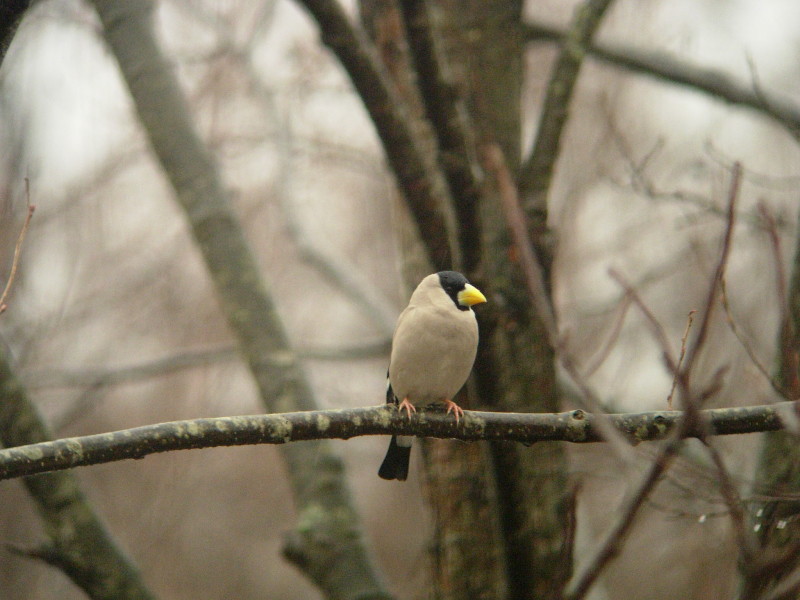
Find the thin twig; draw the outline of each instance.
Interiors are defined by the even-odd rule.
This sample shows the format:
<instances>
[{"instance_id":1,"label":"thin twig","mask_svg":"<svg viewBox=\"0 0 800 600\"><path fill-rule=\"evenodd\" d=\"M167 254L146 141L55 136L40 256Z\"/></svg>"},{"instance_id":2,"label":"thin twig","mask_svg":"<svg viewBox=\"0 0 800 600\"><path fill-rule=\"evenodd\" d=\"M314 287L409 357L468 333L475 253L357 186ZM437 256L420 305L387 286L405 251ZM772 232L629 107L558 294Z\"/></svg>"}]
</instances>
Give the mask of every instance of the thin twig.
<instances>
[{"instance_id":1,"label":"thin twig","mask_svg":"<svg viewBox=\"0 0 800 600\"><path fill-rule=\"evenodd\" d=\"M783 398L790 399L789 393L772 375L769 370L761 361L750 343L745 337L739 326L737 321L733 314L728 297L727 290L727 282L725 277L720 283L720 298L723 309L726 315L726 322L734 335L748 356L751 362L769 383L773 390L779 394Z\"/></svg>"},{"instance_id":2,"label":"thin twig","mask_svg":"<svg viewBox=\"0 0 800 600\"><path fill-rule=\"evenodd\" d=\"M544 327L549 344L555 351L556 358L581 391L581 398L586 408L599 415L603 413L602 404L595 395L582 373L568 352L566 340L559 337L555 313L545 283L543 268L529 237L526 225L526 217L522 209L516 185L507 166L502 149L495 143L483 144L482 151L486 171L494 175L497 185L502 208L513 242L518 254L520 266L535 310ZM629 446L616 430L601 418L599 424L611 446L622 460L630 459Z\"/></svg>"},{"instance_id":3,"label":"thin twig","mask_svg":"<svg viewBox=\"0 0 800 600\"><path fill-rule=\"evenodd\" d=\"M17 239L11 269L8 280L0 298L0 313L3 313L8 308L6 301L15 278L20 257L22 246L34 212L37 206L30 204L29 183L29 178L25 178L26 195L28 202L28 208L26 217Z\"/></svg>"},{"instance_id":4,"label":"thin twig","mask_svg":"<svg viewBox=\"0 0 800 600\"><path fill-rule=\"evenodd\" d=\"M625 288L646 316L662 345L663 352L682 394L685 407L682 419L669 442L662 447L638 487L622 508L621 515L581 575L568 586L564 595L564 600L579 600L583 598L608 564L619 553L633 526L636 517L650 494L677 454L687 431L700 428L700 437L704 437L700 406L719 389L724 369L717 370L710 386L695 396L690 387L690 373L699 352L706 342L720 281L724 276L725 268L730 251L735 219L735 206L739 191L741 167L737 162L734 166L731 186L728 198L728 220L720 256L712 278L700 330L688 352L684 367L680 368L671 357L668 341L663 328L636 293L617 272L612 271L611 275Z\"/></svg>"},{"instance_id":5,"label":"thin twig","mask_svg":"<svg viewBox=\"0 0 800 600\"><path fill-rule=\"evenodd\" d=\"M673 352L667 335L663 327L635 289L624 277L620 272L611 267L608 272L611 277L622 287L625 293L641 311L650 327L651 331L662 351L662 355L670 373L674 374L678 372L678 366L673 357Z\"/></svg>"},{"instance_id":6,"label":"thin twig","mask_svg":"<svg viewBox=\"0 0 800 600\"><path fill-rule=\"evenodd\" d=\"M579 600L583 598L608 564L619 552L633 525L637 514L652 490L675 456L682 441L680 437L676 437L661 449L634 493L627 501L620 511L621 515L580 577L568 586L563 595L563 600ZM683 421L681 428L685 427L688 421Z\"/></svg>"},{"instance_id":7,"label":"thin twig","mask_svg":"<svg viewBox=\"0 0 800 600\"><path fill-rule=\"evenodd\" d=\"M482 153L486 169L493 174L497 184L501 204L512 239L518 253L520 266L532 301L537 314L543 325L550 345L555 349L559 346L555 313L548 294L541 263L529 238L526 223L526 217L521 207L517 187L509 170L502 150L496 142L483 145Z\"/></svg>"},{"instance_id":8,"label":"thin twig","mask_svg":"<svg viewBox=\"0 0 800 600\"><path fill-rule=\"evenodd\" d=\"M757 543L750 534L745 512L743 508L743 501L718 450L706 440L701 439L714 463L721 492L724 500L728 508L741 558L740 563L745 568L752 563Z\"/></svg>"},{"instance_id":9,"label":"thin twig","mask_svg":"<svg viewBox=\"0 0 800 600\"><path fill-rule=\"evenodd\" d=\"M622 330L627 312L632 303L632 299L629 295L625 294L619 307L617 316L615 317L612 329L607 339L601 346L600 350L597 351L593 360L585 369L584 376L589 377L596 372L609 356L613 347L616 343Z\"/></svg>"},{"instance_id":10,"label":"thin twig","mask_svg":"<svg viewBox=\"0 0 800 600\"><path fill-rule=\"evenodd\" d=\"M558 589L563 589L563 587L568 581L574 569L574 561L575 555L574 550L576 533L578 522L577 516L578 498L581 491L581 482L579 481L572 485L566 500L566 530L561 551L561 565L556 578Z\"/></svg>"},{"instance_id":11,"label":"thin twig","mask_svg":"<svg viewBox=\"0 0 800 600\"><path fill-rule=\"evenodd\" d=\"M681 349L676 368L676 372L673 376L673 380L671 389L667 399L667 405L669 410L672 410L673 406L673 397L678 381L678 373L679 373L685 356L687 339L692 326L693 320L697 310L691 310L688 314L686 327L683 335L681 339Z\"/></svg>"},{"instance_id":12,"label":"thin twig","mask_svg":"<svg viewBox=\"0 0 800 600\"><path fill-rule=\"evenodd\" d=\"M699 353L705 344L709 333L712 317L718 296L721 282L724 278L727 263L731 248L736 219L736 206L740 190L742 167L738 162L733 165L731 176L731 181L727 201L727 216L725 232L722 243L722 247L719 258L710 283L705 305L697 335L688 349L683 374L688 385L692 371Z\"/></svg>"},{"instance_id":13,"label":"thin twig","mask_svg":"<svg viewBox=\"0 0 800 600\"><path fill-rule=\"evenodd\" d=\"M776 287L781 318L780 339L780 367L779 371L783 387L788 394L787 399L795 399L800 398L800 378L798 378L798 359L796 339L796 334L789 305L789 299L786 274L784 269L781 245L777 222L767 205L763 201L758 203L758 211L769 237L775 267Z\"/></svg>"}]
</instances>

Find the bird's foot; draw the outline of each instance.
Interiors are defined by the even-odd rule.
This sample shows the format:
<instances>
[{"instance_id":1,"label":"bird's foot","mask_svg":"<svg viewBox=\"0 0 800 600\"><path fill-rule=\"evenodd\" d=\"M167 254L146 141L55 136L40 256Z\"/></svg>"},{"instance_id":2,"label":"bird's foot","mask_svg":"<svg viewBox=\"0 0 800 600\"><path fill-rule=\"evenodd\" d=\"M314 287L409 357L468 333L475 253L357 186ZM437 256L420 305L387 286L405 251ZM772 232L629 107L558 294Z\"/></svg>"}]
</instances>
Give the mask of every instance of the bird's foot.
<instances>
[{"instance_id":1,"label":"bird's foot","mask_svg":"<svg viewBox=\"0 0 800 600\"><path fill-rule=\"evenodd\" d=\"M399 411L405 410L409 419L410 419L412 412L416 414L416 410L415 406L408 401L408 398L405 398L397 407Z\"/></svg>"},{"instance_id":2,"label":"bird's foot","mask_svg":"<svg viewBox=\"0 0 800 600\"><path fill-rule=\"evenodd\" d=\"M464 412L462 408L452 401L448 399L444 401L446 408L446 413L448 414L452 412L456 418L456 422L458 425L460 417L463 417Z\"/></svg>"}]
</instances>

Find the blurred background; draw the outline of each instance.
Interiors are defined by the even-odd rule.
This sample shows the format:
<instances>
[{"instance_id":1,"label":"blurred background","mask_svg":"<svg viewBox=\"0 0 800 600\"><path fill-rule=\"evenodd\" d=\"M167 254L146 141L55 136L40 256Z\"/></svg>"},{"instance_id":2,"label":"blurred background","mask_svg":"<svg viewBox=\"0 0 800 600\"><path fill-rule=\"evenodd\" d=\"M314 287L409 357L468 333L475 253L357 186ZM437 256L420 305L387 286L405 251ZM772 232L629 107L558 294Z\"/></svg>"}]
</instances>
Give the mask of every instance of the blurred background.
<instances>
[{"instance_id":1,"label":"blurred background","mask_svg":"<svg viewBox=\"0 0 800 600\"><path fill-rule=\"evenodd\" d=\"M28 202L36 206L0 331L19 376L57 438L89 434L172 420L264 412L251 376L239 353L186 220L148 143L92 5L72 0L46 0L27 10L0 72L2 187L0 263L6 281ZM726 281L730 312L717 311L708 348L698 359L695 378L705 386L724 368L724 383L710 405L764 404L780 398L758 366L775 365L785 288L793 270L800 159L795 132L761 112L588 57L574 92L548 196L547 222L553 233L552 296L565 349L580 365L592 390L610 412L663 410L673 380L645 316L625 304L624 292L608 271L613 268L635 287L677 352L690 310L702 310L719 251L733 163L742 163L743 177ZM417 281L404 275L418 242L409 241L407 212L369 115L338 60L320 44L318 28L298 2L282 1L161 0L155 4L155 30L191 107L191 117L216 162L272 297L323 409L381 404L393 324ZM321 598L319 591L281 556L282 541L297 517L281 454L269 446L171 453L75 471L91 504L160 598ZM619 1L610 7L595 38L597 44L658 53L726 76L770 103L800 106L800 5L790 1ZM593 593L595 598L733 598L737 555L725 506L702 451L690 444L646 506L626 546ZM363 436L333 445L341 456L374 561L396 598L454 597L437 591L430 551L439 513L431 508L421 457L415 453L408 483L384 482L375 475L388 440ZM617 515L614 510L655 450L637 447L642 464L622 467L603 445L565 449L569 480L581 482L574 558L579 566ZM1 551L0 599L84 598L67 577L43 562ZM540 38L524 49L518 142L524 150L532 145L558 46ZM22 547L35 546L45 534L20 482L0 482L0 542ZM740 436L717 441L744 495L752 492L761 438ZM523 6L523 22L564 31L578 2L537 1ZM566 406L573 406L574 382L559 374ZM477 282L488 277L485 263L475 269ZM345 4L353 20L365 7ZM487 294L499 311L505 299Z\"/></svg>"}]
</instances>

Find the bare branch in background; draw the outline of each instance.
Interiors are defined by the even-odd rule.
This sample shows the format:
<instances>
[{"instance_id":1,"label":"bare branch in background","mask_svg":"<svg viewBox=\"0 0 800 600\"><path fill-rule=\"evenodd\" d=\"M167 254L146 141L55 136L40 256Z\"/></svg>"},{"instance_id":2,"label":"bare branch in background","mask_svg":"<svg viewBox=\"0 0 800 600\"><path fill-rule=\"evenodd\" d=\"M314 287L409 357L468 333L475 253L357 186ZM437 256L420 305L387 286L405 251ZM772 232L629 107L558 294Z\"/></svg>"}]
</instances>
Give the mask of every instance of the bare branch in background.
<instances>
[{"instance_id":1,"label":"bare branch in background","mask_svg":"<svg viewBox=\"0 0 800 600\"><path fill-rule=\"evenodd\" d=\"M692 370L701 351L707 340L713 314L718 302L720 291L732 245L732 240L736 222L736 208L741 186L741 167L740 163L735 163L732 170L731 179L727 200L727 221L722 243L720 256L709 284L705 306L696 335L688 348L685 365L681 372L688 386Z\"/></svg>"},{"instance_id":2,"label":"bare branch in background","mask_svg":"<svg viewBox=\"0 0 800 600\"><path fill-rule=\"evenodd\" d=\"M144 131L186 215L213 282L224 313L257 384L263 405L272 412L315 409L316 401L300 361L291 348L284 327L227 195L218 169L196 131L186 101L168 61L159 48L153 32L152 13L154 6L149 0L131 0L121 3L110 0L94 0L93 4L102 23L105 40L118 63ZM345 599L362 597L389 598L367 554L359 521L344 476L343 462L326 443L319 441L309 444L285 446L283 452L301 523L309 521L303 516L312 511L314 526L298 529L292 540L299 540L304 561L297 563L306 575L327 594Z\"/></svg>"},{"instance_id":3,"label":"bare branch in background","mask_svg":"<svg viewBox=\"0 0 800 600\"><path fill-rule=\"evenodd\" d=\"M676 360L668 337L664 328L636 290L627 280L624 276L612 267L609 271L610 277L616 281L624 291L626 297L630 298L633 303L640 311L644 316L647 323L658 345L662 352L662 356L670 373L678 373L678 364Z\"/></svg>"},{"instance_id":4,"label":"bare branch in background","mask_svg":"<svg viewBox=\"0 0 800 600\"><path fill-rule=\"evenodd\" d=\"M50 471L137 458L168 451L257 444L281 444L293 447L289 442L327 439L345 439L368 435L407 435L468 441L499 440L525 443L561 441L575 443L596 443L606 440L600 424L601 420L611 424L625 437L633 442L655 441L670 437L677 439L718 435L731 435L780 430L784 428L784 414L795 407L794 401L767 405L699 410L695 422L688 421L682 411L596 415L579 410L562 413L504 413L465 411L458 424L440 410L421 410L410 418L385 405L357 408L225 417L169 422L101 434L59 440L0 450L0 480Z\"/></svg>"},{"instance_id":5,"label":"bare branch in background","mask_svg":"<svg viewBox=\"0 0 800 600\"><path fill-rule=\"evenodd\" d=\"M561 137L568 118L570 102L585 55L595 32L598 28L606 11L614 0L584 0L575 9L571 23L562 40L562 46L551 75L533 146L527 159L520 169L520 194L524 202L523 207L536 224L544 225L541 215L546 214L546 196L550 188L555 165L560 153Z\"/></svg>"},{"instance_id":6,"label":"bare branch in background","mask_svg":"<svg viewBox=\"0 0 800 600\"><path fill-rule=\"evenodd\" d=\"M314 268L355 304L372 322L380 335L391 338L397 317L397 309L388 302L379 292L375 285L362 276L357 268L343 257L337 257L329 250L324 250L308 234L299 215L291 184L294 174L290 153L294 146L290 120L286 115L281 115L273 102L270 107L275 125L280 130L278 149L281 165L278 175L278 196L286 221L288 230L301 255L308 264Z\"/></svg>"},{"instance_id":7,"label":"bare branch in background","mask_svg":"<svg viewBox=\"0 0 800 600\"><path fill-rule=\"evenodd\" d=\"M726 103L748 107L774 120L796 138L800 135L800 107L789 101L769 96L762 90L750 83L744 83L727 74L715 69L698 67L660 52L639 50L628 46L590 41L586 49L593 58L642 75L688 87L712 96ZM568 32L558 28L539 23L527 23L529 40L533 42L542 40L562 43Z\"/></svg>"},{"instance_id":8,"label":"bare branch in background","mask_svg":"<svg viewBox=\"0 0 800 600\"><path fill-rule=\"evenodd\" d=\"M449 269L461 262L456 246L452 243L455 235L453 219L449 217L453 204L446 182L436 166L436 156L417 139L412 122L413 116L391 81L379 59L373 45L362 31L350 22L337 0L304 0L301 2L318 23L322 40L336 55L347 72L373 121L392 169L426 246L429 258L435 270Z\"/></svg>"},{"instance_id":9,"label":"bare branch in background","mask_svg":"<svg viewBox=\"0 0 800 600\"><path fill-rule=\"evenodd\" d=\"M748 569L753 563L757 554L757 540L752 534L752 526L747 519L742 498L727 468L719 451L705 439L703 439L704 446L711 457L713 461L719 486L731 520L740 556L739 563L742 569Z\"/></svg>"},{"instance_id":10,"label":"bare branch in background","mask_svg":"<svg viewBox=\"0 0 800 600\"><path fill-rule=\"evenodd\" d=\"M700 330L688 347L684 367L679 366L673 357L666 334L653 314L619 274L612 271L612 275L626 290L648 319L659 343L665 360L680 391L685 411L668 441L661 448L633 493L624 501L618 518L582 572L568 584L564 594L564 600L579 600L584 598L606 567L620 552L633 527L637 516L662 476L669 468L683 444L687 432L699 428L698 437L705 440L706 433L702 431L703 423L700 410L705 402L719 390L724 369L720 369L702 389L695 391L690 386L691 371L708 338L708 332L714 308L718 300L720 283L724 278L735 225L735 210L740 188L741 167L736 163L733 170L727 201L728 218L718 261L709 283L709 287L702 313ZM685 354L682 347L681 358Z\"/></svg>"},{"instance_id":11,"label":"bare branch in background","mask_svg":"<svg viewBox=\"0 0 800 600\"><path fill-rule=\"evenodd\" d=\"M780 314L779 356L780 363L779 372L784 374L782 384L787 393L787 399L795 399L800 398L800 379L796 332L790 309L786 274L784 269L782 252L777 220L764 202L759 202L758 211L769 237L775 271L777 297L779 302Z\"/></svg>"},{"instance_id":12,"label":"bare branch in background","mask_svg":"<svg viewBox=\"0 0 800 600\"><path fill-rule=\"evenodd\" d=\"M781 314L780 357L783 366L778 372L787 372L788 382L782 383L775 378L761 361L750 343L745 337L732 311L728 297L726 281L724 277L720 282L720 300L726 315L726 321L731 331L747 354L751 362L763 376L777 394L787 399L797 398L800 394L797 388L800 383L797 378L797 360L794 327L791 316L785 271L783 265L777 221L763 202L758 205L762 222L769 235L776 275L776 292ZM788 383L792 388L784 387Z\"/></svg>"},{"instance_id":13,"label":"bare branch in background","mask_svg":"<svg viewBox=\"0 0 800 600\"><path fill-rule=\"evenodd\" d=\"M585 597L589 590L612 559L620 553L623 545L634 524L636 516L662 475L667 470L683 441L681 435L676 435L671 441L664 446L653 461L647 472L635 490L623 504L618 511L619 515L615 524L605 538L580 576L568 584L563 595L564 600L579 600ZM684 418L679 426L677 434L682 434L690 421Z\"/></svg>"},{"instance_id":14,"label":"bare branch in background","mask_svg":"<svg viewBox=\"0 0 800 600\"><path fill-rule=\"evenodd\" d=\"M248 89L255 97L274 126L276 141L275 146L280 166L277 170L277 195L285 217L288 231L305 261L355 304L371 320L381 336L392 336L398 310L381 295L375 285L362 276L356 266L342 256L336 256L329 247L323 247L308 234L296 206L296 199L292 184L297 175L293 164L292 155L298 145L289 114L281 109L275 93L267 87L254 62L253 55L259 39L257 34L264 29L273 16L274 8L263 7L249 35L243 42L239 42L230 22L208 14L203 5L196 4L190 5L181 4L181 8L204 22L218 37L221 50L248 78ZM343 144L340 151L348 150Z\"/></svg>"},{"instance_id":15,"label":"bare branch in background","mask_svg":"<svg viewBox=\"0 0 800 600\"><path fill-rule=\"evenodd\" d=\"M36 207L30 204L29 191L29 181L26 177L25 184L28 203L27 213L22 227L19 234L15 245L13 259L8 279L4 289L0 298L0 313L4 312L8 307L6 301L16 274L23 243Z\"/></svg>"},{"instance_id":16,"label":"bare branch in background","mask_svg":"<svg viewBox=\"0 0 800 600\"><path fill-rule=\"evenodd\" d=\"M124 555L86 499L75 476L70 473L47 473L34 477L27 477L22 481L35 504L49 540L36 550L47 554L50 563L58 565L66 575L92 599L149 600L154 598L141 578L137 567ZM0 346L0 442L7 448L1 452L13 452L13 447L42 443L51 443L52 435L13 371L4 342Z\"/></svg>"},{"instance_id":17,"label":"bare branch in background","mask_svg":"<svg viewBox=\"0 0 800 600\"><path fill-rule=\"evenodd\" d=\"M187 369L240 360L241 356L239 350L232 345L202 350L189 350L138 364L126 365L96 369L53 369L22 372L22 376L28 389L84 387L106 387L135 382L167 375ZM386 338L374 342L341 347L297 349L297 354L300 359L332 361L354 360L388 356L392 340ZM275 361L280 356L275 355Z\"/></svg>"},{"instance_id":18,"label":"bare branch in background","mask_svg":"<svg viewBox=\"0 0 800 600\"><path fill-rule=\"evenodd\" d=\"M667 398L667 406L670 411L673 407L673 398L678 382L678 374L682 367L686 352L687 340L690 333L696 311L691 309L687 317L687 322L684 334L681 339L681 347L675 371L673 375L673 380L670 392Z\"/></svg>"},{"instance_id":19,"label":"bare branch in background","mask_svg":"<svg viewBox=\"0 0 800 600\"><path fill-rule=\"evenodd\" d=\"M426 110L427 116L431 122L439 144L439 162L448 181L453 198L458 227L459 243L463 258L465 272L470 273L477 265L479 258L479 247L474 238L478 231L477 206L480 197L483 176L476 150L477 136L467 110L465 99L442 45L442 35L438 29L434 11L430 10L429 3L424 0L409 0L398 3L403 16L409 45L418 77L417 81Z\"/></svg>"},{"instance_id":20,"label":"bare branch in background","mask_svg":"<svg viewBox=\"0 0 800 600\"><path fill-rule=\"evenodd\" d=\"M581 371L567 351L565 340L560 337L554 311L547 288L541 263L531 242L526 225L526 217L521 207L516 186L506 164L501 148L496 144L488 144L483 147L484 160L487 172L491 173L496 181L500 202L513 243L535 312L544 325L544 329L548 337L548 342L555 351L555 357L581 391L581 405L598 414L602 414L601 402L596 397ZM618 434L614 428L604 423L600 415L601 426L606 434L606 439L618 455L624 459L629 458L629 446Z\"/></svg>"},{"instance_id":21,"label":"bare branch in background","mask_svg":"<svg viewBox=\"0 0 800 600\"><path fill-rule=\"evenodd\" d=\"M614 319L612 328L605 342L598 344L600 347L596 352L592 358L592 362L585 368L584 377L591 377L603 364L610 354L612 349L616 344L623 327L627 313L632 303L631 297L626 293L616 311L617 315Z\"/></svg>"}]
</instances>

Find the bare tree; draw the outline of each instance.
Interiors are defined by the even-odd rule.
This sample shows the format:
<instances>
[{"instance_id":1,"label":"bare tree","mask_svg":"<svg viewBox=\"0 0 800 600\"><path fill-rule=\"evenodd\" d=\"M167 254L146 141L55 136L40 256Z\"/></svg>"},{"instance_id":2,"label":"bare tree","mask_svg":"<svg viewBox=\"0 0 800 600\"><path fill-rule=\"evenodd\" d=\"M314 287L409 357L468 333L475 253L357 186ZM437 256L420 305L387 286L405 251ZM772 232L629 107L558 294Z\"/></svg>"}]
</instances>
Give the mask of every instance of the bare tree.
<instances>
[{"instance_id":1,"label":"bare tree","mask_svg":"<svg viewBox=\"0 0 800 600\"><path fill-rule=\"evenodd\" d=\"M742 37L740 63L731 60L731 36L713 23L746 18L750 7L711 7L690 25L676 8L588 0L525 5L521 0L366 0L353 7L331 0L250 3L164 2L95 2L86 7L64 2L31 11L6 59L28 70L6 70L6 118L27 142L7 161L10 180L32 168L31 189L37 209L2 324L10 350L5 382L20 381L63 440L5 438L0 454L3 479L88 464L113 463L80 472L92 497L156 594L168 597L286 597L597 598L789 598L799 587L796 526L797 269L794 253L798 104L792 89L776 87L797 74L797 63ZM481 343L463 424L424 411L409 422L380 403L393 317L420 276L444 268L462 269L490 298L480 315ZM25 95L50 55L35 40L65 34L84 51L96 82L79 81L104 99L86 122L111 124L66 180L52 175L54 160L32 140L46 113ZM397 433L485 442L427 441L417 476L402 487L375 479L381 448L363 435ZM3 573L24 598L55 588L43 575L19 576ZM166 454L167 450L255 444L281 445L248 450ZM30 547L32 520L6 534L16 547ZM4 228L6 248L13 248L20 219ZM284 557L304 575L278 573ZM652 577L643 591L641 574L669 571L670 577ZM715 63L712 40L729 49ZM164 554L148 553L158 534ZM692 37L702 22L705 46ZM20 425L7 413L3 428ZM116 463L157 454L143 463ZM132 501L113 503L114 491Z\"/></svg>"}]
</instances>

